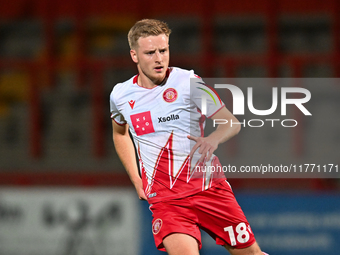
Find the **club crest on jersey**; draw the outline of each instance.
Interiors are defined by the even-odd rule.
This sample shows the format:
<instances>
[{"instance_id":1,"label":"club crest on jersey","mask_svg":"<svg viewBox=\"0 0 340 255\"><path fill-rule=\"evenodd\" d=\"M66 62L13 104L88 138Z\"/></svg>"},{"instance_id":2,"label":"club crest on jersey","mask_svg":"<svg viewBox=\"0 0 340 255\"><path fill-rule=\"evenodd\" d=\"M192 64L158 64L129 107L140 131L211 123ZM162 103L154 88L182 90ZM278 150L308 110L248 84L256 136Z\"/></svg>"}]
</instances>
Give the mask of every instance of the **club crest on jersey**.
<instances>
[{"instance_id":1,"label":"club crest on jersey","mask_svg":"<svg viewBox=\"0 0 340 255\"><path fill-rule=\"evenodd\" d=\"M133 109L135 102L135 100L131 100L127 102L129 103L130 106L132 110Z\"/></svg>"},{"instance_id":2,"label":"club crest on jersey","mask_svg":"<svg viewBox=\"0 0 340 255\"><path fill-rule=\"evenodd\" d=\"M152 226L152 231L154 235L157 235L159 232L162 226L162 220L159 218L155 220Z\"/></svg>"},{"instance_id":3,"label":"club crest on jersey","mask_svg":"<svg viewBox=\"0 0 340 255\"><path fill-rule=\"evenodd\" d=\"M173 88L169 88L165 90L163 94L163 98L166 102L170 103L175 101L177 99L178 95L177 91Z\"/></svg>"}]
</instances>

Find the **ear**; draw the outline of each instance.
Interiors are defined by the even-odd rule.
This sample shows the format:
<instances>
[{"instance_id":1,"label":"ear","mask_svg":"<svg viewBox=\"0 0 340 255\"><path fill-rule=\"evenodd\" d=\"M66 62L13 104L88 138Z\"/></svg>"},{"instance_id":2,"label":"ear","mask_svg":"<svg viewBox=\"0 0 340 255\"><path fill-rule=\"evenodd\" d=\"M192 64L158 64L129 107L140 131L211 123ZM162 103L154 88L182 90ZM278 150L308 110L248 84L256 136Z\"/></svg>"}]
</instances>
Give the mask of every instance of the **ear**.
<instances>
[{"instance_id":1,"label":"ear","mask_svg":"<svg viewBox=\"0 0 340 255\"><path fill-rule=\"evenodd\" d=\"M138 63L138 59L136 50L132 49L131 48L130 53L131 57L134 63L135 61L136 65Z\"/></svg>"}]
</instances>

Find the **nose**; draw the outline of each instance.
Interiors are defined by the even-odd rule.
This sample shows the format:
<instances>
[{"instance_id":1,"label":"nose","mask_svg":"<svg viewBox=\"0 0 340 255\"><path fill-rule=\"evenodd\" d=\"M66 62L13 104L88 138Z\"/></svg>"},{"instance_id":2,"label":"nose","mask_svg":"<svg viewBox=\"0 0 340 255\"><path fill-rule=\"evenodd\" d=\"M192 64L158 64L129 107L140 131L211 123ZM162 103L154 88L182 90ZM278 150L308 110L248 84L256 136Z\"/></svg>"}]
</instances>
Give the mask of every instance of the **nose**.
<instances>
[{"instance_id":1,"label":"nose","mask_svg":"<svg viewBox=\"0 0 340 255\"><path fill-rule=\"evenodd\" d=\"M156 51L155 54L155 61L157 62L161 62L162 58L161 53L158 51Z\"/></svg>"}]
</instances>

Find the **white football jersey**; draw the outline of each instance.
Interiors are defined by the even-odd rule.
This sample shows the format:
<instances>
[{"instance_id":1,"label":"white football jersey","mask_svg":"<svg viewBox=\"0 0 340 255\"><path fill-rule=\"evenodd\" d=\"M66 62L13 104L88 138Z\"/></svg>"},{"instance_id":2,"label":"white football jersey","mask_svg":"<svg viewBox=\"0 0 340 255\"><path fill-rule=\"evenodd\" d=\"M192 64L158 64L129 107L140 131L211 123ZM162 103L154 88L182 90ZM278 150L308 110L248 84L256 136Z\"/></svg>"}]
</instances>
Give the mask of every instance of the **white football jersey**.
<instances>
[{"instance_id":1,"label":"white football jersey","mask_svg":"<svg viewBox=\"0 0 340 255\"><path fill-rule=\"evenodd\" d=\"M192 158L188 157L195 142L188 139L188 135L199 137L204 135L205 116L201 115L202 101L203 96L206 103L205 111L208 118L225 106L215 91L204 83L194 72L173 67L168 69L166 82L151 89L142 87L137 84L137 75L123 83L117 84L113 89L110 96L111 117L117 124L122 125L128 124L139 158L143 187L149 203L154 203L165 200L187 196L206 189L226 179L222 172L214 172L196 171L197 162L201 155L197 151ZM209 162L203 162L207 166L215 166L220 165L218 158L214 154Z\"/></svg>"}]
</instances>

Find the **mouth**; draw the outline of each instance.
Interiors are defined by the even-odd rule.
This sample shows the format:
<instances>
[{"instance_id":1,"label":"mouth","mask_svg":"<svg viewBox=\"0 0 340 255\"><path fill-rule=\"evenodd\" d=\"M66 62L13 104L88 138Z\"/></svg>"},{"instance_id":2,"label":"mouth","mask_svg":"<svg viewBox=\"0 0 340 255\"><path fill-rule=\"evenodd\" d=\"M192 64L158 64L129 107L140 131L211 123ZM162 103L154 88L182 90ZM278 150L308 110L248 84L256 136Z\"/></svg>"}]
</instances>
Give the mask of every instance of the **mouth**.
<instances>
[{"instance_id":1,"label":"mouth","mask_svg":"<svg viewBox=\"0 0 340 255\"><path fill-rule=\"evenodd\" d=\"M164 68L163 66L157 66L153 69L157 72L162 72Z\"/></svg>"}]
</instances>

